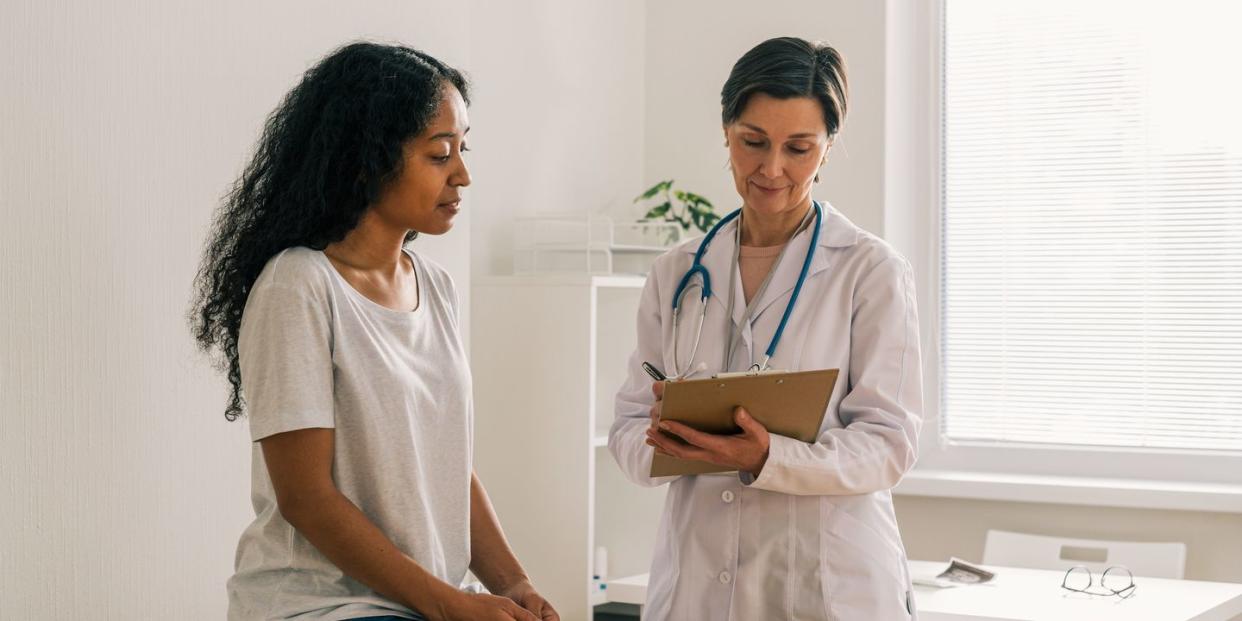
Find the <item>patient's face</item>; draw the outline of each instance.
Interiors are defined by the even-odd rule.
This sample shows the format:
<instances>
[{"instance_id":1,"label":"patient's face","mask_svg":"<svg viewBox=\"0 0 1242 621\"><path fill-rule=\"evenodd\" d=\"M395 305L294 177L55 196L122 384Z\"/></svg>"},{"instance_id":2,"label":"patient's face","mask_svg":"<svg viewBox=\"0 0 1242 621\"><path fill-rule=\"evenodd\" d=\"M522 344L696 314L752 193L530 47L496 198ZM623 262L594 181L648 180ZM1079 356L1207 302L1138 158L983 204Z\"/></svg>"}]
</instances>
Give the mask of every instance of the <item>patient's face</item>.
<instances>
[{"instance_id":1,"label":"patient's face","mask_svg":"<svg viewBox=\"0 0 1242 621\"><path fill-rule=\"evenodd\" d=\"M469 124L465 102L456 88L446 85L436 115L419 135L408 140L404 146L404 158L399 176L385 190L379 201L373 207L375 214L389 222L395 227L436 235L448 232L461 206L461 188L470 184L470 177L463 155Z\"/></svg>"}]
</instances>

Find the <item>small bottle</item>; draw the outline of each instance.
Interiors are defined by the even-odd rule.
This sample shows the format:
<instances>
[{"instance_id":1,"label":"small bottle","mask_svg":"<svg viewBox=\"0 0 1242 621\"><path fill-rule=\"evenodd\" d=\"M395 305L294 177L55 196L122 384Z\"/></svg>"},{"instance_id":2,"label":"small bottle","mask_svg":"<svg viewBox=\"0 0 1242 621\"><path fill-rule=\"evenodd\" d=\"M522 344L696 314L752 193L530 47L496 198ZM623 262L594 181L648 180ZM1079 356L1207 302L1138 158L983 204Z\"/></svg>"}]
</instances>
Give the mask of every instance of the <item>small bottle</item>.
<instances>
[{"instance_id":1,"label":"small bottle","mask_svg":"<svg viewBox=\"0 0 1242 621\"><path fill-rule=\"evenodd\" d=\"M606 585L608 573L607 569L608 563L606 547L600 546L596 548L594 560L594 574L597 586L595 590L600 591L606 590Z\"/></svg>"}]
</instances>

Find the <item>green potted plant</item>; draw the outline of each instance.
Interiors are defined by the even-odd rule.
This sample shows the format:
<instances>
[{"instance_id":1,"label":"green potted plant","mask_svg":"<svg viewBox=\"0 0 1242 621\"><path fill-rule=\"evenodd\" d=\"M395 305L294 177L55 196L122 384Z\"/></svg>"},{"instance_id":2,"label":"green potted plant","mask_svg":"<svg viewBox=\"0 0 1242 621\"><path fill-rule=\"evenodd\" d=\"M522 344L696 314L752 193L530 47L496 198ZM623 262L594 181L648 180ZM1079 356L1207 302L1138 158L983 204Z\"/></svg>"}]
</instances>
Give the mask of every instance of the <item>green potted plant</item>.
<instances>
[{"instance_id":1,"label":"green potted plant","mask_svg":"<svg viewBox=\"0 0 1242 621\"><path fill-rule=\"evenodd\" d=\"M712 203L703 196L690 192L672 188L673 180L660 181L634 199L635 203L648 203L663 198L661 202L649 208L640 221L674 222L678 224L686 234L691 233L694 228L706 234L721 217L715 213Z\"/></svg>"}]
</instances>

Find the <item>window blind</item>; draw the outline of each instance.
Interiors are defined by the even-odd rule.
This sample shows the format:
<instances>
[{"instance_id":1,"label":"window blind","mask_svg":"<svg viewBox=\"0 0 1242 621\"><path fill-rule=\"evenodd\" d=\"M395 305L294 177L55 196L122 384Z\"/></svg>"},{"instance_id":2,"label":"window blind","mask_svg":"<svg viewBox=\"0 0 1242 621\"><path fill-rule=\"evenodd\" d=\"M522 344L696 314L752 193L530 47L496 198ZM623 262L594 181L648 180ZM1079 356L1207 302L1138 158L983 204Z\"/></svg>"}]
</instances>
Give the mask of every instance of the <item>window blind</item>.
<instances>
[{"instance_id":1,"label":"window blind","mask_svg":"<svg viewBox=\"0 0 1242 621\"><path fill-rule=\"evenodd\" d=\"M1235 60L1242 58L1242 38L1231 32L1242 21L1230 2L1117 3L1094 0L944 0L941 298L941 434L950 440L1242 452L1242 97Z\"/></svg>"}]
</instances>

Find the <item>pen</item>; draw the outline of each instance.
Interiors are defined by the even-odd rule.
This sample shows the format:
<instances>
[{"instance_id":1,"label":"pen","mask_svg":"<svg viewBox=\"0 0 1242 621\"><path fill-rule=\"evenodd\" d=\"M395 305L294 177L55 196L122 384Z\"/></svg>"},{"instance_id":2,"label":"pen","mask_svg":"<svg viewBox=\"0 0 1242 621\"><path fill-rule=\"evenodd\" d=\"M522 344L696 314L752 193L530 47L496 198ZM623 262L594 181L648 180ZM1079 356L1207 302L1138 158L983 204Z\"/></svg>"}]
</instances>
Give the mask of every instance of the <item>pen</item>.
<instances>
[{"instance_id":1,"label":"pen","mask_svg":"<svg viewBox=\"0 0 1242 621\"><path fill-rule=\"evenodd\" d=\"M642 368L656 381L667 381L667 377L655 367L648 362L642 362Z\"/></svg>"}]
</instances>

